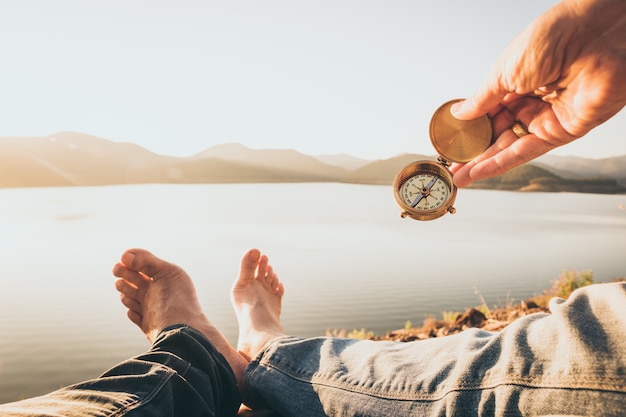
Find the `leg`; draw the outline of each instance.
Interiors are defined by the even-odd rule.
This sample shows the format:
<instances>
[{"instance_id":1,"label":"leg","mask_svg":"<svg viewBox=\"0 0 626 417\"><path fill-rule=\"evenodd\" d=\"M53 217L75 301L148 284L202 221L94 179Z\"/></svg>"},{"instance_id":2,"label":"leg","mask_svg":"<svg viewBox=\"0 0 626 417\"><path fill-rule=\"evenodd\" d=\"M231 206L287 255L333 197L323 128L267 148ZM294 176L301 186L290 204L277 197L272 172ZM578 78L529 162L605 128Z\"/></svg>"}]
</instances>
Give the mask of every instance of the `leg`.
<instances>
[{"instance_id":1,"label":"leg","mask_svg":"<svg viewBox=\"0 0 626 417\"><path fill-rule=\"evenodd\" d=\"M171 326L158 335L153 346L148 352L123 362L106 372L98 378L58 390L46 395L12 403L0 405L0 415L8 417L60 416L69 417L100 416L223 416L234 416L239 406L240 398L233 373L225 360L202 334L186 326Z\"/></svg>"},{"instance_id":2,"label":"leg","mask_svg":"<svg viewBox=\"0 0 626 417\"><path fill-rule=\"evenodd\" d=\"M132 250L124 253L121 262L114 267L114 274L120 278L115 282L123 303L129 308L128 317L139 326L153 345L147 353L124 362L108 371L99 378L59 390L44 396L0 406L0 414L4 416L84 416L88 415L109 416L180 416L234 416L240 404L238 384L247 361L232 348L221 333L208 320L202 312L191 280L183 270L142 250Z\"/></svg>"},{"instance_id":3,"label":"leg","mask_svg":"<svg viewBox=\"0 0 626 417\"><path fill-rule=\"evenodd\" d=\"M120 278L115 283L116 288L120 293L122 302L128 309L128 318L142 330L150 342L154 342L155 338L164 328L177 324L185 324L197 330L209 340L224 357L232 369L239 384L248 361L236 352L225 337L208 319L202 310L191 278L179 267L156 257L145 250L133 249L122 254L121 262L115 265L113 273Z\"/></svg>"},{"instance_id":4,"label":"leg","mask_svg":"<svg viewBox=\"0 0 626 417\"><path fill-rule=\"evenodd\" d=\"M409 343L380 342L325 338L308 339L282 338L272 341L246 368L246 400L252 405L265 405L284 415L315 416L393 416L494 415L500 416L563 415L589 415L622 416L626 406L626 283L592 285L574 292L567 301L556 299L551 304L552 314L535 314L518 320L499 333L471 330L454 336Z\"/></svg>"}]
</instances>

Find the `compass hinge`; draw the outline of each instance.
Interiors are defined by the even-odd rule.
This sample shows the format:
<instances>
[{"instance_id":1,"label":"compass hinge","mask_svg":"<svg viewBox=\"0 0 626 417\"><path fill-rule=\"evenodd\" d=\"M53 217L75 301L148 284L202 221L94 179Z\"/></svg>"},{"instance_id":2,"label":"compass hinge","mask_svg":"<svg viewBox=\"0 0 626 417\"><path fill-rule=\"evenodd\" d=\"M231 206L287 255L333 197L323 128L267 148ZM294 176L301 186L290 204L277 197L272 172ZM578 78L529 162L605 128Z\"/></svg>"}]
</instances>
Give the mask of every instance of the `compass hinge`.
<instances>
[{"instance_id":1,"label":"compass hinge","mask_svg":"<svg viewBox=\"0 0 626 417\"><path fill-rule=\"evenodd\" d=\"M437 161L444 166L447 167L451 165L451 163L443 157L442 156L438 156Z\"/></svg>"}]
</instances>

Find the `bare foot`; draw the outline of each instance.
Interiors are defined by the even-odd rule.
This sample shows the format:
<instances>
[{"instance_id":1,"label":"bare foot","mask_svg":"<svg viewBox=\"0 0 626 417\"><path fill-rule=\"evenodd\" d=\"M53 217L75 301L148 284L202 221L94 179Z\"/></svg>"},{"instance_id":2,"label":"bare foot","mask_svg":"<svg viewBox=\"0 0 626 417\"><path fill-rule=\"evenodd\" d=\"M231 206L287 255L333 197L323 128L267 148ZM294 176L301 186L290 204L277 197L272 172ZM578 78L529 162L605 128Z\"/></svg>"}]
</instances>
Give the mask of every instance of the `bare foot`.
<instances>
[{"instance_id":1,"label":"bare foot","mask_svg":"<svg viewBox=\"0 0 626 417\"><path fill-rule=\"evenodd\" d=\"M248 361L255 357L270 339L285 335L279 319L284 291L283 284L279 281L271 265L269 265L267 256L263 255L256 249L250 249L241 260L240 274L233 286L231 296L231 301L235 310L239 324L239 336L237 349Z\"/></svg>"},{"instance_id":2,"label":"bare foot","mask_svg":"<svg viewBox=\"0 0 626 417\"><path fill-rule=\"evenodd\" d=\"M125 252L113 269L113 274L119 278L114 284L120 295L122 304L128 308L127 316L142 330L150 342L154 342L158 334L166 327L177 324L186 324L201 332L227 360L233 371L241 388L244 370L248 362L230 344L222 333L211 323L203 312L199 302L193 282L184 270L175 265L160 259L149 252L141 249L132 249Z\"/></svg>"}]
</instances>

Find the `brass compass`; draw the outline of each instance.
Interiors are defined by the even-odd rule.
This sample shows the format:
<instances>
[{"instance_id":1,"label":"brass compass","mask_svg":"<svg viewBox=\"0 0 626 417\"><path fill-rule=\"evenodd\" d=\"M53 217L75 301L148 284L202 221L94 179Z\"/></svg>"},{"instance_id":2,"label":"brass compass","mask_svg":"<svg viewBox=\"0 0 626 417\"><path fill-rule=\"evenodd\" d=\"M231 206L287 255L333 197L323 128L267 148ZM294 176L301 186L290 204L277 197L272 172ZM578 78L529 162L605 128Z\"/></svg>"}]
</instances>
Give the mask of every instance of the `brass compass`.
<instances>
[{"instance_id":1,"label":"brass compass","mask_svg":"<svg viewBox=\"0 0 626 417\"><path fill-rule=\"evenodd\" d=\"M446 168L453 162L465 163L469 161L484 151L492 142L492 128L490 119L486 115L474 120L465 121L454 118L450 111L450 106L463 99L455 99L445 103L437 109L431 119L429 131L431 142L439 155L436 162L431 160L422 160L411 163L400 171L394 179L394 197L401 210L401 217L410 217L417 220L430 220L438 218L449 212L453 214L457 211L453 206L458 188L453 184L452 173Z\"/></svg>"}]
</instances>

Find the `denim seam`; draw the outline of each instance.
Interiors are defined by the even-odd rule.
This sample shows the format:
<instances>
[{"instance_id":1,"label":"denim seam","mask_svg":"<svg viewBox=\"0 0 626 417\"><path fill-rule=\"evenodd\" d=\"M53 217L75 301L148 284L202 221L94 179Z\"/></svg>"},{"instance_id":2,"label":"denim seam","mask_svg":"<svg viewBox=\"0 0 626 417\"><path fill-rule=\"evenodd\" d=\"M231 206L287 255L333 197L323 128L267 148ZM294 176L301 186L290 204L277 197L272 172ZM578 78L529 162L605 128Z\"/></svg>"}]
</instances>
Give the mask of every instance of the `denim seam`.
<instances>
[{"instance_id":1,"label":"denim seam","mask_svg":"<svg viewBox=\"0 0 626 417\"><path fill-rule=\"evenodd\" d=\"M124 407L118 408L115 412L111 414L111 417L120 416L125 414L131 411L150 403L160 391L165 384L173 377L174 373L168 370L168 368L160 364L158 367L165 370L166 375L156 387L146 396L134 401L128 405L125 404Z\"/></svg>"},{"instance_id":2,"label":"denim seam","mask_svg":"<svg viewBox=\"0 0 626 417\"><path fill-rule=\"evenodd\" d=\"M444 390L438 395L427 395L416 393L402 393L385 390L380 390L369 388L364 388L344 383L330 383L314 378L308 380L290 375L276 368L276 370L287 375L295 380L314 385L327 387L333 389L352 392L373 397L391 400L408 401L438 401L455 392L482 391L489 391L508 386L523 387L533 389L545 389L575 391L598 391L613 392L619 394L626 394L623 386L607 387L609 386L575 386L540 384L532 384L510 381L488 385L460 385L455 388Z\"/></svg>"},{"instance_id":3,"label":"denim seam","mask_svg":"<svg viewBox=\"0 0 626 417\"><path fill-rule=\"evenodd\" d=\"M482 389L506 385L514 385L535 388L569 389L592 390L597 390L621 392L626 392L626 386L622 378L604 377L582 377L574 379L560 383L535 382L524 379L509 378L500 382L489 384L466 384L460 383L458 384L461 389Z\"/></svg>"},{"instance_id":4,"label":"denim seam","mask_svg":"<svg viewBox=\"0 0 626 417\"><path fill-rule=\"evenodd\" d=\"M413 393L403 393L386 390L367 388L340 382L330 382L324 377L314 375L309 378L298 376L291 373L284 369L280 368L268 363L261 364L257 362L257 366L248 375L246 379L247 385L249 380L259 367L263 366L281 373L294 380L308 384L320 386L347 391L384 399L408 401L437 401L442 399L452 392L494 390L500 387L509 386L525 387L539 389L569 390L574 391L597 390L626 394L624 385L617 384L609 386L604 385L600 386L585 385L571 386L572 385L533 384L523 381L509 380L488 385L464 385L460 384L454 388L446 390L438 395L426 395L415 392ZM614 378L603 378L605 380ZM601 378L593 378L599 380Z\"/></svg>"},{"instance_id":5,"label":"denim seam","mask_svg":"<svg viewBox=\"0 0 626 417\"><path fill-rule=\"evenodd\" d=\"M548 385L531 384L509 381L497 384L485 385L458 385L457 387L441 391L438 395L426 395L418 393L403 393L385 390L380 390L349 385L340 383L332 384L313 379L309 383L321 386L349 391L375 397L409 401L413 400L418 401L436 401L441 399L454 392L481 391L486 391L495 390L500 387L512 386L519 387L524 387L534 389L547 389L560 390L583 391L587 390L592 391L597 391L614 392L620 394L626 394L621 386L613 388L604 386L582 386ZM306 380L298 378L293 378L305 382Z\"/></svg>"}]
</instances>

